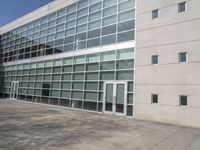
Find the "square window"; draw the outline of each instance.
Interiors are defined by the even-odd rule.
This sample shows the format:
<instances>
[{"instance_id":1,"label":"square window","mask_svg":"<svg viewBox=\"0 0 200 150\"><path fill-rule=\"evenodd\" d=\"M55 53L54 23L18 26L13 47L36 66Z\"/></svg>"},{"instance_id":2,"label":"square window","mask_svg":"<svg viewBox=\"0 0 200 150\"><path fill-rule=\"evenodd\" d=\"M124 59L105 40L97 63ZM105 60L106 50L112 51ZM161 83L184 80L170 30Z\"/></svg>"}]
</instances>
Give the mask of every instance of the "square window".
<instances>
[{"instance_id":1,"label":"square window","mask_svg":"<svg viewBox=\"0 0 200 150\"><path fill-rule=\"evenodd\" d=\"M179 54L179 61L180 63L188 61L187 60L187 52L182 52L180 53Z\"/></svg>"},{"instance_id":2,"label":"square window","mask_svg":"<svg viewBox=\"0 0 200 150\"><path fill-rule=\"evenodd\" d=\"M181 95L179 97L179 105L182 106L187 106L187 96Z\"/></svg>"},{"instance_id":3,"label":"square window","mask_svg":"<svg viewBox=\"0 0 200 150\"><path fill-rule=\"evenodd\" d=\"M151 97L151 103L158 103L158 95L156 94L152 94Z\"/></svg>"},{"instance_id":4,"label":"square window","mask_svg":"<svg viewBox=\"0 0 200 150\"><path fill-rule=\"evenodd\" d=\"M182 3L178 3L178 12L180 13L181 12L185 12L186 10L186 2L180 2Z\"/></svg>"},{"instance_id":5,"label":"square window","mask_svg":"<svg viewBox=\"0 0 200 150\"><path fill-rule=\"evenodd\" d=\"M152 13L152 19L158 18L158 14L159 10L157 9L155 10L153 10Z\"/></svg>"},{"instance_id":6,"label":"square window","mask_svg":"<svg viewBox=\"0 0 200 150\"><path fill-rule=\"evenodd\" d=\"M152 66L154 64L158 64L158 55L152 55Z\"/></svg>"}]
</instances>

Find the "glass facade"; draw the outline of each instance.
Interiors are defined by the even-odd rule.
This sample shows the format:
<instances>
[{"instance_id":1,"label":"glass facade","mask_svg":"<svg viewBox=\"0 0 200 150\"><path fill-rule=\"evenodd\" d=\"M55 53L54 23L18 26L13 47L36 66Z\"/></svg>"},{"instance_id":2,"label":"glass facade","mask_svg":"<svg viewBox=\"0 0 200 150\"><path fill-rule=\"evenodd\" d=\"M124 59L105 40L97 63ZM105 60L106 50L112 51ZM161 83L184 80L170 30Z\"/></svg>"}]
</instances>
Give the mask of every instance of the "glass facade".
<instances>
[{"instance_id":1,"label":"glass facade","mask_svg":"<svg viewBox=\"0 0 200 150\"><path fill-rule=\"evenodd\" d=\"M104 45L112 44L127 41L134 40L135 22L135 0L89 0L82 0L80 1L60 10L59 10L41 18L33 21L27 24L13 30L2 35L2 54L3 62L26 59L41 56L59 53L69 51L89 48Z\"/></svg>"},{"instance_id":2,"label":"glass facade","mask_svg":"<svg viewBox=\"0 0 200 150\"><path fill-rule=\"evenodd\" d=\"M111 85L113 89L111 97L116 97L117 106L114 109L114 102L111 100L109 107L117 112L124 112L128 116L132 116L133 108L134 50L134 45L125 46L126 48L117 48L105 51L101 51L101 46L121 44L129 42L133 43L135 32L135 0L82 0L66 7L15 29L9 32L5 33L1 36L1 52L3 67L1 67L2 72L1 77L1 85L0 92L3 97L46 104L57 105L77 109L81 109L102 112L104 112L105 94L109 89L105 86L108 81L117 82ZM54 59L54 57L42 57L42 56L59 53L71 54L71 52L77 52L70 56L64 55L61 57ZM94 52L90 53L86 53L87 48L95 48ZM29 59L41 56L37 60ZM84 55L82 52L85 50Z\"/></svg>"},{"instance_id":3,"label":"glass facade","mask_svg":"<svg viewBox=\"0 0 200 150\"><path fill-rule=\"evenodd\" d=\"M10 95L11 84L14 80L19 82L18 99L35 102L56 105L71 107L81 109L87 109L97 111L102 111L102 104L104 87L103 85L105 81L109 80L122 81L122 80L127 82L128 89L127 94L127 107L132 110L133 98L133 82L134 48L130 48L126 49L122 49L106 52L97 53L78 56L62 58L62 59L51 60L15 65L5 67L5 77L4 88L2 92L5 93L5 97L9 97Z\"/></svg>"}]
</instances>

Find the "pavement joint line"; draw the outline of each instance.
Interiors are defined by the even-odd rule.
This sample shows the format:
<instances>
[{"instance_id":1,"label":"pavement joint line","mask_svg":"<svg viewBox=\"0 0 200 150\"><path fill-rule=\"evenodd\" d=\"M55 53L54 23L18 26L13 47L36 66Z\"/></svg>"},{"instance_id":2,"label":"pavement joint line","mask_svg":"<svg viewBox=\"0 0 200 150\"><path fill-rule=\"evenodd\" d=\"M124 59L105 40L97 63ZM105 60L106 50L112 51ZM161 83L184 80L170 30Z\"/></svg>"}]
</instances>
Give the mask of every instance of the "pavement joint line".
<instances>
[{"instance_id":1,"label":"pavement joint line","mask_svg":"<svg viewBox=\"0 0 200 150\"><path fill-rule=\"evenodd\" d=\"M189 150L189 148L199 137L200 139L200 132L198 132L198 133L188 145L185 149L185 150Z\"/></svg>"},{"instance_id":2,"label":"pavement joint line","mask_svg":"<svg viewBox=\"0 0 200 150\"><path fill-rule=\"evenodd\" d=\"M184 127L181 127L174 132L163 139L158 143L152 146L149 150L151 149L152 150L159 145L174 135L182 130Z\"/></svg>"},{"instance_id":3,"label":"pavement joint line","mask_svg":"<svg viewBox=\"0 0 200 150\"><path fill-rule=\"evenodd\" d=\"M143 137L147 135L156 131L156 129L152 130L154 131L145 131L148 133L145 133L139 136L134 138L127 142L126 142L119 147L121 148L125 145L130 143L138 139L139 138ZM119 149L119 148L118 147L118 149Z\"/></svg>"}]
</instances>

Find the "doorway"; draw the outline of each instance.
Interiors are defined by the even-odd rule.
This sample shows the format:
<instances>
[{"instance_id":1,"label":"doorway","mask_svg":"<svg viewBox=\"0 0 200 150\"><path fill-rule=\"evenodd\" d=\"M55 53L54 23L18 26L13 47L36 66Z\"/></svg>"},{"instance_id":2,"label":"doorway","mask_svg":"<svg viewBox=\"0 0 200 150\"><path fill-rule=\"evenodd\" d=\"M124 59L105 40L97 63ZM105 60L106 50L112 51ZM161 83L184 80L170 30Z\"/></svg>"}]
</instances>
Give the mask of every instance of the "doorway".
<instances>
[{"instance_id":1,"label":"doorway","mask_svg":"<svg viewBox=\"0 0 200 150\"><path fill-rule=\"evenodd\" d=\"M109 113L119 115L126 116L126 112L127 98L127 82L121 81L123 82L117 81L106 81L104 85L104 90L103 107L103 112L105 113Z\"/></svg>"},{"instance_id":2,"label":"doorway","mask_svg":"<svg viewBox=\"0 0 200 150\"><path fill-rule=\"evenodd\" d=\"M17 100L18 96L18 95L19 81L13 81L11 82L10 95L10 99L12 99Z\"/></svg>"}]
</instances>

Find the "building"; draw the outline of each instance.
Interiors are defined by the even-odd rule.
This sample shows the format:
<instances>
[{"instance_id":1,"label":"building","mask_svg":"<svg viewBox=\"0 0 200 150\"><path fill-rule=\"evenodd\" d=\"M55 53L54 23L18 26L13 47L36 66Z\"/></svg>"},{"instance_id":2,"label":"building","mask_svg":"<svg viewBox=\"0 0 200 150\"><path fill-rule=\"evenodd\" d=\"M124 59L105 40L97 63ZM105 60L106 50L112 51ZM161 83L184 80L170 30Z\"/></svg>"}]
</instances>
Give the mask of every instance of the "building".
<instances>
[{"instance_id":1,"label":"building","mask_svg":"<svg viewBox=\"0 0 200 150\"><path fill-rule=\"evenodd\" d=\"M135 23L135 0L128 1L124 0L87 0L75 1L57 0L21 18L1 28L1 44L3 71L3 82L1 90L1 96L7 98L62 106L70 108L112 113L127 116L132 116L133 108L133 81L134 51L135 43L134 39Z\"/></svg>"},{"instance_id":2,"label":"building","mask_svg":"<svg viewBox=\"0 0 200 150\"><path fill-rule=\"evenodd\" d=\"M136 37L136 47L135 66L136 70L135 75L135 86L134 109L133 117L137 118L185 125L200 127L200 50L200 0L186 0L188 1L180 0L137 0L137 21L136 26L137 30Z\"/></svg>"},{"instance_id":3,"label":"building","mask_svg":"<svg viewBox=\"0 0 200 150\"><path fill-rule=\"evenodd\" d=\"M200 103L199 99L200 95L200 33L200 9L200 0L165 0L89 0L72 1L61 0L57 0L0 28L1 38L1 55L2 59L1 68L1 96L7 98L66 107L73 109L77 109L116 114L141 119L200 127Z\"/></svg>"}]
</instances>

